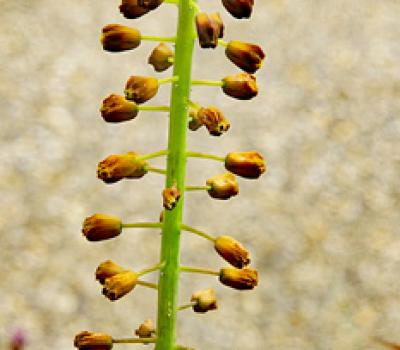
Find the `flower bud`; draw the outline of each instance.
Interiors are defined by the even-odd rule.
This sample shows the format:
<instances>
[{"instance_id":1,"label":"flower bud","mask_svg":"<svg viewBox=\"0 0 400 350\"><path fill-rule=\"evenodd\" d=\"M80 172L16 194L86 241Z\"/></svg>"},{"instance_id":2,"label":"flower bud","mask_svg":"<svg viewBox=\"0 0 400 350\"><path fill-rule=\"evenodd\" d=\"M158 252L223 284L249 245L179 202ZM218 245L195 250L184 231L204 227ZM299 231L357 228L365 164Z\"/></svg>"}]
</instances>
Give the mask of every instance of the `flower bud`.
<instances>
[{"instance_id":1,"label":"flower bud","mask_svg":"<svg viewBox=\"0 0 400 350\"><path fill-rule=\"evenodd\" d=\"M249 254L247 250L246 250L241 243L231 237L227 236L220 236L216 238L214 245L215 249L220 256L232 265L237 268L241 269L246 266L250 263Z\"/></svg>"},{"instance_id":2,"label":"flower bud","mask_svg":"<svg viewBox=\"0 0 400 350\"><path fill-rule=\"evenodd\" d=\"M173 185L172 187L164 189L162 193L163 201L163 205L167 210L171 210L175 208L178 202L181 195L179 190L176 185Z\"/></svg>"},{"instance_id":3,"label":"flower bud","mask_svg":"<svg viewBox=\"0 0 400 350\"><path fill-rule=\"evenodd\" d=\"M258 90L256 82L256 76L246 73L240 73L235 75L227 76L222 80L223 84L222 88L224 93L230 96L240 100L249 100L258 95Z\"/></svg>"},{"instance_id":4,"label":"flower bud","mask_svg":"<svg viewBox=\"0 0 400 350\"><path fill-rule=\"evenodd\" d=\"M221 18L219 13L217 12L213 12L215 13L210 13L209 15L211 18L217 25L219 29L219 33L218 38L223 38L224 34L224 24Z\"/></svg>"},{"instance_id":5,"label":"flower bud","mask_svg":"<svg viewBox=\"0 0 400 350\"><path fill-rule=\"evenodd\" d=\"M201 127L202 125L203 127L203 123L200 117L199 112L201 108L202 107L195 105L193 105L189 107L189 121L188 126L190 130L195 131Z\"/></svg>"},{"instance_id":6,"label":"flower bud","mask_svg":"<svg viewBox=\"0 0 400 350\"><path fill-rule=\"evenodd\" d=\"M137 29L124 26L116 24L111 24L104 27L102 31L101 42L103 46L104 50L112 52L118 52L133 49L139 46L141 42L141 33Z\"/></svg>"},{"instance_id":7,"label":"flower bud","mask_svg":"<svg viewBox=\"0 0 400 350\"><path fill-rule=\"evenodd\" d=\"M227 11L234 17L239 19L244 18L248 18L251 16L252 10L254 4L254 0L222 0L222 2Z\"/></svg>"},{"instance_id":8,"label":"flower bud","mask_svg":"<svg viewBox=\"0 0 400 350\"><path fill-rule=\"evenodd\" d=\"M222 38L224 27L222 21L218 13L208 14L203 12L196 15L196 25L200 46L203 48L215 48L218 44L218 38Z\"/></svg>"},{"instance_id":9,"label":"flower bud","mask_svg":"<svg viewBox=\"0 0 400 350\"><path fill-rule=\"evenodd\" d=\"M95 274L96 278L102 285L105 283L105 279L106 279L113 276L123 272L125 271L122 267L110 260L107 260L99 265L97 269Z\"/></svg>"},{"instance_id":10,"label":"flower bud","mask_svg":"<svg viewBox=\"0 0 400 350\"><path fill-rule=\"evenodd\" d=\"M103 333L97 333L93 332L83 331L75 336L74 342L74 346L80 350L108 350L112 349L113 345L113 341L111 336L107 334Z\"/></svg>"},{"instance_id":11,"label":"flower bud","mask_svg":"<svg viewBox=\"0 0 400 350\"><path fill-rule=\"evenodd\" d=\"M256 270L248 268L239 269L231 267L229 268L223 268L220 270L220 274L219 278L220 282L229 287L240 290L249 290L254 288L258 283L258 274Z\"/></svg>"},{"instance_id":12,"label":"flower bud","mask_svg":"<svg viewBox=\"0 0 400 350\"><path fill-rule=\"evenodd\" d=\"M212 289L206 289L197 292L192 295L191 300L192 302L196 302L196 303L193 307L193 311L200 313L204 313L208 311L217 309L217 301L215 291Z\"/></svg>"},{"instance_id":13,"label":"flower bud","mask_svg":"<svg viewBox=\"0 0 400 350\"><path fill-rule=\"evenodd\" d=\"M154 326L152 321L149 319L148 319L141 324L138 329L135 330L135 334L141 338L149 338L153 336L156 332L156 330Z\"/></svg>"},{"instance_id":14,"label":"flower bud","mask_svg":"<svg viewBox=\"0 0 400 350\"><path fill-rule=\"evenodd\" d=\"M90 241L98 241L110 239L115 237L119 235L122 231L122 224L119 218L117 217L104 214L95 214L84 219L82 230L83 235Z\"/></svg>"},{"instance_id":15,"label":"flower bud","mask_svg":"<svg viewBox=\"0 0 400 350\"><path fill-rule=\"evenodd\" d=\"M238 41L230 41L225 49L225 53L228 58L236 65L240 68L249 73L253 73L257 71L262 65L265 55L261 47L257 45Z\"/></svg>"},{"instance_id":16,"label":"flower bud","mask_svg":"<svg viewBox=\"0 0 400 350\"><path fill-rule=\"evenodd\" d=\"M225 168L231 172L237 175L242 177L251 179L255 179L261 176L266 170L266 165L264 160L261 154L257 152L253 151L247 152L232 152L228 154L225 158Z\"/></svg>"},{"instance_id":17,"label":"flower bud","mask_svg":"<svg viewBox=\"0 0 400 350\"><path fill-rule=\"evenodd\" d=\"M150 9L143 7L138 4L138 0L122 0L122 4L119 7L120 11L126 19L134 19L138 18L142 16L150 11Z\"/></svg>"},{"instance_id":18,"label":"flower bud","mask_svg":"<svg viewBox=\"0 0 400 350\"><path fill-rule=\"evenodd\" d=\"M143 103L155 96L158 90L159 85L157 79L153 77L131 76L126 84L125 91L124 90L126 99L131 100L139 104Z\"/></svg>"},{"instance_id":19,"label":"flower bud","mask_svg":"<svg viewBox=\"0 0 400 350\"><path fill-rule=\"evenodd\" d=\"M144 7L148 9L152 10L156 8L163 3L164 0L138 0L140 6Z\"/></svg>"},{"instance_id":20,"label":"flower bud","mask_svg":"<svg viewBox=\"0 0 400 350\"><path fill-rule=\"evenodd\" d=\"M239 189L238 184L234 175L229 172L223 174L219 174L209 178L206 183L206 184L212 188L208 190L208 194L213 198L225 200L231 198L239 193Z\"/></svg>"},{"instance_id":21,"label":"flower bud","mask_svg":"<svg viewBox=\"0 0 400 350\"><path fill-rule=\"evenodd\" d=\"M123 97L115 94L111 94L111 95L104 99L100 111L103 118L106 122L114 123L127 121L133 119L137 116L138 112L137 106L135 102L128 101Z\"/></svg>"},{"instance_id":22,"label":"flower bud","mask_svg":"<svg viewBox=\"0 0 400 350\"><path fill-rule=\"evenodd\" d=\"M198 118L201 120L202 124L206 126L210 134L214 136L219 136L225 132L229 129L230 125L229 121L226 119L221 111L215 107L212 106L207 108L201 108L198 112Z\"/></svg>"},{"instance_id":23,"label":"flower bud","mask_svg":"<svg viewBox=\"0 0 400 350\"><path fill-rule=\"evenodd\" d=\"M98 178L102 180L106 183L114 183L124 178L140 178L147 173L146 167L147 163L138 159L138 154L134 152L130 152L123 154L111 155L102 161L98 164L97 173Z\"/></svg>"},{"instance_id":24,"label":"flower bud","mask_svg":"<svg viewBox=\"0 0 400 350\"><path fill-rule=\"evenodd\" d=\"M104 286L102 292L109 300L114 301L120 298L131 291L136 285L138 277L136 273L132 271L127 271L120 273L106 279L105 278Z\"/></svg>"},{"instance_id":25,"label":"flower bud","mask_svg":"<svg viewBox=\"0 0 400 350\"><path fill-rule=\"evenodd\" d=\"M151 54L148 59L148 63L154 66L155 71L160 72L167 70L167 69L174 64L170 61L174 58L174 53L169 46L164 43L160 43L157 47L154 48Z\"/></svg>"}]
</instances>

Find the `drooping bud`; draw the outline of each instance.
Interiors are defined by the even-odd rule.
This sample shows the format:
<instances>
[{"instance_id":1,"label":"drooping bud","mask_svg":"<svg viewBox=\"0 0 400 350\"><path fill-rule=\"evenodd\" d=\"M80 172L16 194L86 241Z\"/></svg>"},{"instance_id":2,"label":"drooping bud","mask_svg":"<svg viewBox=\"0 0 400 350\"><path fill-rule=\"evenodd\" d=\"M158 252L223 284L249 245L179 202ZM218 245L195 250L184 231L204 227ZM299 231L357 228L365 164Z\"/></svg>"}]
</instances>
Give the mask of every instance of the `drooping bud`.
<instances>
[{"instance_id":1,"label":"drooping bud","mask_svg":"<svg viewBox=\"0 0 400 350\"><path fill-rule=\"evenodd\" d=\"M214 290L212 289L207 289L196 292L192 295L191 300L192 302L196 302L196 303L193 307L193 311L200 313L204 313L208 311L217 309L217 303L216 294Z\"/></svg>"},{"instance_id":2,"label":"drooping bud","mask_svg":"<svg viewBox=\"0 0 400 350\"><path fill-rule=\"evenodd\" d=\"M150 9L143 7L138 4L138 0L122 0L122 4L119 7L120 11L126 19L134 19L138 18L142 16L150 11Z\"/></svg>"},{"instance_id":3,"label":"drooping bud","mask_svg":"<svg viewBox=\"0 0 400 350\"><path fill-rule=\"evenodd\" d=\"M140 6L147 8L151 10L152 10L156 8L163 3L164 0L138 0Z\"/></svg>"},{"instance_id":4,"label":"drooping bud","mask_svg":"<svg viewBox=\"0 0 400 350\"><path fill-rule=\"evenodd\" d=\"M154 48L151 54L148 59L148 63L154 66L155 71L160 72L167 70L169 67L173 65L172 58L173 60L174 54L174 53L170 47L164 43L160 43L157 47Z\"/></svg>"},{"instance_id":5,"label":"drooping bud","mask_svg":"<svg viewBox=\"0 0 400 350\"><path fill-rule=\"evenodd\" d=\"M248 18L251 16L252 10L254 4L254 0L222 0L222 2L227 11L234 17L239 19L244 18Z\"/></svg>"},{"instance_id":6,"label":"drooping bud","mask_svg":"<svg viewBox=\"0 0 400 350\"><path fill-rule=\"evenodd\" d=\"M110 260L107 260L99 265L96 271L95 275L97 280L102 284L104 284L106 279L113 276L123 272L126 270L122 268L122 267Z\"/></svg>"},{"instance_id":7,"label":"drooping bud","mask_svg":"<svg viewBox=\"0 0 400 350\"><path fill-rule=\"evenodd\" d=\"M112 52L118 52L133 49L139 46L141 42L141 33L136 29L117 24L111 24L104 27L102 31L101 42L103 46L104 50Z\"/></svg>"},{"instance_id":8,"label":"drooping bud","mask_svg":"<svg viewBox=\"0 0 400 350\"><path fill-rule=\"evenodd\" d=\"M124 90L126 99L131 100L139 104L143 103L155 96L158 91L159 84L157 79L153 77L131 76L126 84L125 91Z\"/></svg>"},{"instance_id":9,"label":"drooping bud","mask_svg":"<svg viewBox=\"0 0 400 350\"><path fill-rule=\"evenodd\" d=\"M258 274L256 270L248 268L239 269L231 267L229 268L223 268L220 270L220 274L219 278L220 282L229 287L240 290L249 290L254 288L258 283Z\"/></svg>"},{"instance_id":10,"label":"drooping bud","mask_svg":"<svg viewBox=\"0 0 400 350\"><path fill-rule=\"evenodd\" d=\"M134 152L130 152L123 154L111 155L102 161L98 164L97 173L98 178L102 180L106 183L114 183L124 178L140 178L147 173L146 167L147 163L139 159L138 158L138 154Z\"/></svg>"},{"instance_id":11,"label":"drooping bud","mask_svg":"<svg viewBox=\"0 0 400 350\"><path fill-rule=\"evenodd\" d=\"M225 94L226 94L237 99L244 100L248 100L258 95L258 88L256 82L256 76L246 73L240 73L234 75L228 76L221 80L223 83L222 88Z\"/></svg>"},{"instance_id":12,"label":"drooping bud","mask_svg":"<svg viewBox=\"0 0 400 350\"><path fill-rule=\"evenodd\" d=\"M225 200L231 198L239 193L239 187L235 176L229 172L224 173L216 175L211 177L207 180L206 184L212 187L208 190L208 194L213 198Z\"/></svg>"},{"instance_id":13,"label":"drooping bud","mask_svg":"<svg viewBox=\"0 0 400 350\"><path fill-rule=\"evenodd\" d=\"M221 38L223 34L224 26L222 21L218 13L209 14L202 12L196 15L196 25L199 41L200 46L203 48L215 48L218 44L218 38Z\"/></svg>"},{"instance_id":14,"label":"drooping bud","mask_svg":"<svg viewBox=\"0 0 400 350\"><path fill-rule=\"evenodd\" d=\"M178 202L181 195L179 190L176 185L173 185L173 186L169 188L165 188L162 193L163 201L163 205L167 210L171 210L175 208Z\"/></svg>"},{"instance_id":15,"label":"drooping bud","mask_svg":"<svg viewBox=\"0 0 400 350\"><path fill-rule=\"evenodd\" d=\"M227 46L225 50L226 56L236 65L245 71L249 73L253 73L257 71L262 65L265 55L261 47L257 45L243 42L239 41L230 41Z\"/></svg>"},{"instance_id":16,"label":"drooping bud","mask_svg":"<svg viewBox=\"0 0 400 350\"><path fill-rule=\"evenodd\" d=\"M74 346L80 350L108 350L112 349L113 345L113 341L111 336L107 334L103 333L99 333L84 331L75 336L74 342Z\"/></svg>"},{"instance_id":17,"label":"drooping bud","mask_svg":"<svg viewBox=\"0 0 400 350\"><path fill-rule=\"evenodd\" d=\"M249 255L248 251L244 248L242 244L233 238L229 236L220 236L215 239L214 247L218 254L225 260L237 268L241 269L246 266L250 263Z\"/></svg>"},{"instance_id":18,"label":"drooping bud","mask_svg":"<svg viewBox=\"0 0 400 350\"><path fill-rule=\"evenodd\" d=\"M135 334L141 338L149 338L153 336L156 332L156 330L151 319L147 319L149 320L146 320L140 325L138 329L135 330Z\"/></svg>"},{"instance_id":19,"label":"drooping bud","mask_svg":"<svg viewBox=\"0 0 400 350\"><path fill-rule=\"evenodd\" d=\"M122 231L122 224L119 218L117 217L104 214L95 214L84 219L82 230L83 235L90 241L98 241L110 239L115 237L119 235Z\"/></svg>"},{"instance_id":20,"label":"drooping bud","mask_svg":"<svg viewBox=\"0 0 400 350\"><path fill-rule=\"evenodd\" d=\"M212 106L207 108L201 108L198 112L198 117L201 121L203 125L205 125L211 135L215 136L219 136L225 132L229 129L230 125L229 121L226 119L221 111L215 107Z\"/></svg>"},{"instance_id":21,"label":"drooping bud","mask_svg":"<svg viewBox=\"0 0 400 350\"><path fill-rule=\"evenodd\" d=\"M120 96L115 94L111 94L111 95L104 99L100 111L103 118L106 122L117 123L127 121L135 118L138 113L138 109L136 103L131 101L126 100L123 96Z\"/></svg>"},{"instance_id":22,"label":"drooping bud","mask_svg":"<svg viewBox=\"0 0 400 350\"><path fill-rule=\"evenodd\" d=\"M136 285L138 277L136 273L132 271L125 271L115 275L106 279L105 278L104 286L102 292L109 300L114 301L119 299L123 296L130 292Z\"/></svg>"},{"instance_id":23,"label":"drooping bud","mask_svg":"<svg viewBox=\"0 0 400 350\"><path fill-rule=\"evenodd\" d=\"M266 164L261 154L255 151L251 151L247 152L232 152L227 155L225 159L225 168L231 172L242 177L251 179L255 179L261 176L266 170Z\"/></svg>"}]
</instances>

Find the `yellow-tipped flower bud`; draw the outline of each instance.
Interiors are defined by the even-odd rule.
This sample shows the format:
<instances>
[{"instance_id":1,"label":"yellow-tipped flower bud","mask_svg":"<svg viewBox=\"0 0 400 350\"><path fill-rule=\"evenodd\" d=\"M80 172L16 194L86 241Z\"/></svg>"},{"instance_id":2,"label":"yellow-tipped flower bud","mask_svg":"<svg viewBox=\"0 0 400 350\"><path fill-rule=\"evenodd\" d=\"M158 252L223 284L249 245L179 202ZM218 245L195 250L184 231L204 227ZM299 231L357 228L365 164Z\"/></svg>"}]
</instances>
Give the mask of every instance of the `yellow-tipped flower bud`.
<instances>
[{"instance_id":1,"label":"yellow-tipped flower bud","mask_svg":"<svg viewBox=\"0 0 400 350\"><path fill-rule=\"evenodd\" d=\"M102 292L109 300L114 301L119 299L123 296L130 292L136 285L138 277L136 273L132 271L125 271L115 275L106 279L105 278L104 287Z\"/></svg>"},{"instance_id":2,"label":"yellow-tipped flower bud","mask_svg":"<svg viewBox=\"0 0 400 350\"><path fill-rule=\"evenodd\" d=\"M150 11L150 9L143 7L138 4L138 0L122 0L122 2L119 8L124 17L128 19L134 19L138 18L142 16Z\"/></svg>"},{"instance_id":3,"label":"yellow-tipped flower bud","mask_svg":"<svg viewBox=\"0 0 400 350\"><path fill-rule=\"evenodd\" d=\"M225 168L231 172L237 175L242 177L251 179L255 179L261 176L266 170L266 164L261 154L257 152L253 151L247 152L232 152L227 155L225 159Z\"/></svg>"},{"instance_id":4,"label":"yellow-tipped flower bud","mask_svg":"<svg viewBox=\"0 0 400 350\"><path fill-rule=\"evenodd\" d=\"M107 334L103 333L99 333L84 331L76 335L74 341L74 346L80 350L108 350L112 349L113 345L113 340L111 336Z\"/></svg>"},{"instance_id":5,"label":"yellow-tipped flower bud","mask_svg":"<svg viewBox=\"0 0 400 350\"><path fill-rule=\"evenodd\" d=\"M151 54L148 59L148 63L154 66L155 71L160 72L167 70L169 67L173 65L172 60L174 56L174 53L170 47L164 43L160 43L157 47L154 48Z\"/></svg>"},{"instance_id":6,"label":"yellow-tipped flower bud","mask_svg":"<svg viewBox=\"0 0 400 350\"><path fill-rule=\"evenodd\" d=\"M149 338L153 336L156 332L156 330L151 319L147 319L149 320L146 320L140 325L138 329L135 330L135 334L141 338Z\"/></svg>"},{"instance_id":7,"label":"yellow-tipped flower bud","mask_svg":"<svg viewBox=\"0 0 400 350\"><path fill-rule=\"evenodd\" d=\"M246 73L237 74L225 77L222 81L223 83L222 88L224 93L228 95L237 99L243 100L247 100L251 99L256 96L257 96L258 92L258 88L256 82L256 76Z\"/></svg>"},{"instance_id":8,"label":"yellow-tipped flower bud","mask_svg":"<svg viewBox=\"0 0 400 350\"><path fill-rule=\"evenodd\" d=\"M122 267L110 260L107 260L99 265L96 271L95 275L97 280L102 284L104 284L106 279L113 276L123 272L126 270L122 268Z\"/></svg>"},{"instance_id":9,"label":"yellow-tipped flower bud","mask_svg":"<svg viewBox=\"0 0 400 350\"><path fill-rule=\"evenodd\" d=\"M98 178L102 180L106 183L114 183L124 178L140 178L147 173L146 167L147 163L138 159L138 154L134 152L129 152L125 154L111 155L104 160L98 164L97 173Z\"/></svg>"},{"instance_id":10,"label":"yellow-tipped flower bud","mask_svg":"<svg viewBox=\"0 0 400 350\"><path fill-rule=\"evenodd\" d=\"M199 41L200 46L203 48L215 48L218 44L218 38L221 38L223 36L224 26L222 21L218 13L208 14L203 12L196 15L196 25Z\"/></svg>"},{"instance_id":11,"label":"yellow-tipped flower bud","mask_svg":"<svg viewBox=\"0 0 400 350\"><path fill-rule=\"evenodd\" d=\"M125 91L124 90L126 99L131 100L139 104L143 103L155 96L157 94L159 85L157 79L153 77L131 76L126 84Z\"/></svg>"},{"instance_id":12,"label":"yellow-tipped flower bud","mask_svg":"<svg viewBox=\"0 0 400 350\"><path fill-rule=\"evenodd\" d=\"M151 10L152 10L156 8L163 3L164 0L138 0L140 6L147 8Z\"/></svg>"},{"instance_id":13,"label":"yellow-tipped flower bud","mask_svg":"<svg viewBox=\"0 0 400 350\"><path fill-rule=\"evenodd\" d=\"M175 208L178 202L181 195L179 190L176 185L173 185L172 187L164 189L162 193L163 201L163 205L167 210L171 210Z\"/></svg>"},{"instance_id":14,"label":"yellow-tipped flower bud","mask_svg":"<svg viewBox=\"0 0 400 350\"><path fill-rule=\"evenodd\" d=\"M237 268L241 269L246 266L250 263L249 255L248 251L244 248L242 244L233 238L229 236L219 236L215 241L214 245L215 249L220 256L229 263Z\"/></svg>"},{"instance_id":15,"label":"yellow-tipped flower bud","mask_svg":"<svg viewBox=\"0 0 400 350\"><path fill-rule=\"evenodd\" d=\"M193 310L198 313L204 313L208 311L217 309L217 300L215 291L212 289L206 289L197 292L192 295L191 300L192 302L196 302L197 303L193 306Z\"/></svg>"},{"instance_id":16,"label":"yellow-tipped flower bud","mask_svg":"<svg viewBox=\"0 0 400 350\"><path fill-rule=\"evenodd\" d=\"M258 274L256 270L248 268L239 269L231 267L232 268L223 268L220 270L220 274L219 278L220 282L229 287L240 290L249 290L254 288L258 283Z\"/></svg>"},{"instance_id":17,"label":"yellow-tipped flower bud","mask_svg":"<svg viewBox=\"0 0 400 350\"><path fill-rule=\"evenodd\" d=\"M111 24L104 27L102 31L101 42L103 46L104 50L112 52L118 52L133 49L139 46L141 42L141 33L137 29L124 26L117 24Z\"/></svg>"},{"instance_id":18,"label":"yellow-tipped flower bud","mask_svg":"<svg viewBox=\"0 0 400 350\"><path fill-rule=\"evenodd\" d=\"M226 119L221 111L215 107L212 106L207 108L201 108L198 112L198 117L201 121L203 125L205 125L211 135L215 136L219 136L225 132L230 128L230 122Z\"/></svg>"},{"instance_id":19,"label":"yellow-tipped flower bud","mask_svg":"<svg viewBox=\"0 0 400 350\"><path fill-rule=\"evenodd\" d=\"M119 235L122 231L122 224L119 218L117 217L104 214L95 214L84 219L82 230L83 235L90 241L98 241L110 239L115 237Z\"/></svg>"},{"instance_id":20,"label":"yellow-tipped flower bud","mask_svg":"<svg viewBox=\"0 0 400 350\"><path fill-rule=\"evenodd\" d=\"M104 99L100 111L103 118L106 122L115 123L127 121L133 119L137 116L138 112L137 106L135 102L129 101L123 97L115 94L111 94L111 95Z\"/></svg>"},{"instance_id":21,"label":"yellow-tipped flower bud","mask_svg":"<svg viewBox=\"0 0 400 350\"><path fill-rule=\"evenodd\" d=\"M225 50L226 56L236 65L245 71L249 73L253 73L257 71L262 65L265 55L261 47L257 45L243 42L239 41L230 41L227 46Z\"/></svg>"},{"instance_id":22,"label":"yellow-tipped flower bud","mask_svg":"<svg viewBox=\"0 0 400 350\"><path fill-rule=\"evenodd\" d=\"M222 0L222 2L227 11L234 17L239 19L244 18L248 18L251 16L252 10L254 4L254 0Z\"/></svg>"},{"instance_id":23,"label":"yellow-tipped flower bud","mask_svg":"<svg viewBox=\"0 0 400 350\"><path fill-rule=\"evenodd\" d=\"M225 173L216 175L208 178L206 184L212 188L208 190L208 194L213 198L225 200L231 198L239 193L239 187L235 176L229 172Z\"/></svg>"}]
</instances>

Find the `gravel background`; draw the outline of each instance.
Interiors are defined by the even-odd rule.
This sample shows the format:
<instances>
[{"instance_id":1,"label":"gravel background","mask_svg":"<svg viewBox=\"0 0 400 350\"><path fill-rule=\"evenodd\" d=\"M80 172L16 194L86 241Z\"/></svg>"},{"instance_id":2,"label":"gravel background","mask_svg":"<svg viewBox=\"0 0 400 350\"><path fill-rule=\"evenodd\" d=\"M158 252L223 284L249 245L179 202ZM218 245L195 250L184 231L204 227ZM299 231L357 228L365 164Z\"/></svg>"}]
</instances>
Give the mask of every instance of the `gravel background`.
<instances>
[{"instance_id":1,"label":"gravel background","mask_svg":"<svg viewBox=\"0 0 400 350\"><path fill-rule=\"evenodd\" d=\"M179 341L200 350L279 349L292 350L369 350L380 348L370 342L369 336L375 334L400 343L400 281L398 274L400 267L400 131L399 0L372 0L258 0L251 22L232 19L218 2L199 1L204 10L219 10L226 25L226 38L261 43L269 57L258 75L260 95L252 101L242 102L228 98L218 88L193 87L193 99L203 104L220 106L232 123L230 132L219 138L210 137L204 130L189 134L189 148L223 154L230 151L257 149L267 157L270 172L259 181L240 180L241 195L227 202L214 201L201 192L188 194L185 222L213 233L227 233L241 240L250 249L254 265L260 272L260 286L253 291L241 293L219 285L211 277L183 276L181 302L187 301L194 289L216 287L220 309L203 316L184 311L179 320ZM15 327L26 331L30 350L71 349L74 334L83 329L106 331L117 337L129 335L145 318L155 318L156 293L141 287L115 304L100 296L100 289L92 276L97 265L106 258L139 269L154 263L159 256L159 233L137 230L109 242L91 244L80 237L80 228L83 218L96 212L115 214L127 221L156 220L160 211L162 176L151 174L139 181L126 181L108 187L95 178L96 163L110 154L134 150L144 153L165 147L167 119L162 113L141 113L136 120L122 125L106 125L98 115L99 103L111 92L121 93L128 75L154 75L146 60L154 44L146 42L133 52L115 55L103 52L98 40L100 28L109 22L135 25L146 34L174 35L176 12L169 4L135 22L120 17L116 1L0 0L0 107L1 113L0 214L2 276L0 282L0 349L7 349L7 339ZM220 49L203 51L196 47L194 77L216 79L237 71ZM182 257L184 264L217 267L223 264L204 240L185 234ZM201 160L190 160L187 183L202 184L207 177L221 171L220 165ZM168 87L163 87L151 104L168 102Z\"/></svg>"}]
</instances>

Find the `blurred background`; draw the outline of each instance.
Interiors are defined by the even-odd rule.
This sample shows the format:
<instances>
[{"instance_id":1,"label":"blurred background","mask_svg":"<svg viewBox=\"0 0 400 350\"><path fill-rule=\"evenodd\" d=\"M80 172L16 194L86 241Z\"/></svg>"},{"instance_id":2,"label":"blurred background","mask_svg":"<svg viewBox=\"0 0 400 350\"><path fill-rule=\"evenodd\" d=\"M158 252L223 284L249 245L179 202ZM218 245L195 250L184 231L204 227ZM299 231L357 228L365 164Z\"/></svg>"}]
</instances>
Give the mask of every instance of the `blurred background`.
<instances>
[{"instance_id":1,"label":"blurred background","mask_svg":"<svg viewBox=\"0 0 400 350\"><path fill-rule=\"evenodd\" d=\"M380 349L368 339L372 334L400 343L400 178L400 47L399 0L297 0L257 0L251 20L235 20L225 11L219 1L200 0L203 10L220 12L226 26L225 40L236 39L260 44L268 54L265 66L257 73L260 95L252 101L235 101L214 87L193 87L193 100L205 105L217 105L231 121L231 130L220 138L209 136L206 129L188 133L188 148L223 155L230 151L259 150L268 159L269 171L258 181L240 180L240 196L227 201L215 201L203 192L189 193L186 198L185 222L213 234L228 234L240 240L250 251L253 264L260 272L260 284L254 291L240 292L222 286L212 276L183 275L180 299L184 304L196 289L214 287L219 297L219 310L201 316L186 309L179 315L179 343L201 350L248 349L339 350ZM159 220L163 177L156 174L107 186L95 177L96 164L108 155L134 150L144 154L166 147L168 115L161 113L141 112L135 120L117 126L104 123L98 112L102 99L111 93L121 93L129 75L155 75L146 60L156 43L145 42L133 51L113 55L103 51L98 40L102 26L113 22L137 27L146 35L175 35L176 8L167 4L137 20L125 20L118 12L119 1L0 0L0 108L1 112L0 215L2 273L0 281L0 349L7 349L10 336L24 334L28 350L71 349L74 335L82 330L106 331L117 337L131 336L142 320L156 317L156 292L140 287L114 304L103 297L93 274L99 263L109 258L122 265L141 270L158 260L160 235L156 230L131 230L114 240L89 244L80 233L83 218L97 212L117 215L126 222ZM201 50L196 43L193 77L214 80L239 71L224 55L223 49ZM186 233L182 242L182 263L214 268L225 266L207 241ZM187 184L198 185L222 170L220 163L192 158L188 164ZM164 85L150 104L168 104L169 88ZM172 69L156 76L170 76ZM163 166L162 158L152 164Z\"/></svg>"}]
</instances>

